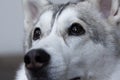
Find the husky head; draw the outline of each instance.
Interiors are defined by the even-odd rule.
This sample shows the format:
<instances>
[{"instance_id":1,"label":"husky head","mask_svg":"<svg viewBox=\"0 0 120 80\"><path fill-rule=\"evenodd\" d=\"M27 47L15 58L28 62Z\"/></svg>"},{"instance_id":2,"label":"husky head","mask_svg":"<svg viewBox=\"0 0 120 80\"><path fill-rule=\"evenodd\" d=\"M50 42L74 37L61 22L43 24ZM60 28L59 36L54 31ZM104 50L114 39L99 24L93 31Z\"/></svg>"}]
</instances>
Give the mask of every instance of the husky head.
<instances>
[{"instance_id":1,"label":"husky head","mask_svg":"<svg viewBox=\"0 0 120 80\"><path fill-rule=\"evenodd\" d=\"M108 0L102 0L101 2L93 0L75 0L75 2L70 2L62 4L53 3L49 1L45 0L24 0L25 26L26 39L25 42L25 50L26 54L24 60L25 63L26 73L28 80L76 80L81 79L90 80L98 79L103 80L103 78L110 74L113 68L116 61L115 59L117 54L117 51L116 40L111 32L111 27L109 23L108 24L109 7L105 9L108 9L106 10L102 10L102 6L98 4ZM108 6L110 5L106 5L104 6Z\"/></svg>"}]
</instances>

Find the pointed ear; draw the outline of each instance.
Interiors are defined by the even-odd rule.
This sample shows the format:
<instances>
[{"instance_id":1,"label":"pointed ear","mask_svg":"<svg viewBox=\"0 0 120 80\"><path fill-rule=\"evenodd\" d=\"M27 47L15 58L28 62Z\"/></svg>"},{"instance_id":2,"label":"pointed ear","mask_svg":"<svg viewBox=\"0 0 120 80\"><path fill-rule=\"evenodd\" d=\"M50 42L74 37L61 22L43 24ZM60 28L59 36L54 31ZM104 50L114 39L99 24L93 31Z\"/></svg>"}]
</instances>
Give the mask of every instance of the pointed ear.
<instances>
[{"instance_id":1,"label":"pointed ear","mask_svg":"<svg viewBox=\"0 0 120 80\"><path fill-rule=\"evenodd\" d=\"M112 4L111 11L109 18L110 23L112 23L116 25L116 26L120 26L120 0L112 0Z\"/></svg>"},{"instance_id":2,"label":"pointed ear","mask_svg":"<svg viewBox=\"0 0 120 80\"><path fill-rule=\"evenodd\" d=\"M108 20L111 24L119 26L118 25L120 26L120 0L98 0L99 8L101 12L102 12L104 17L108 19Z\"/></svg>"},{"instance_id":3,"label":"pointed ear","mask_svg":"<svg viewBox=\"0 0 120 80\"><path fill-rule=\"evenodd\" d=\"M24 11L25 19L28 19L34 22L37 18L39 16L40 12L42 9L44 7L50 4L49 3L47 0L23 0Z\"/></svg>"},{"instance_id":4,"label":"pointed ear","mask_svg":"<svg viewBox=\"0 0 120 80\"><path fill-rule=\"evenodd\" d=\"M112 0L98 0L98 2L99 8L101 13L102 11L103 16L106 18L108 18L110 15L112 4Z\"/></svg>"}]
</instances>

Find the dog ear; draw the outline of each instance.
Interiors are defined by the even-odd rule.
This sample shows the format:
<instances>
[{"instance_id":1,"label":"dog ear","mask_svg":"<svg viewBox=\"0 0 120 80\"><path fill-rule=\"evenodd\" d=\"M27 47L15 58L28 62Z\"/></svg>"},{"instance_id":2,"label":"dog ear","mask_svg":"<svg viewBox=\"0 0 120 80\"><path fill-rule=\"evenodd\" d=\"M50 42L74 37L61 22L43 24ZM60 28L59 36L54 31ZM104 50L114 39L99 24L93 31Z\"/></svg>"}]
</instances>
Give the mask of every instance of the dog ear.
<instances>
[{"instance_id":1,"label":"dog ear","mask_svg":"<svg viewBox=\"0 0 120 80\"><path fill-rule=\"evenodd\" d=\"M111 11L109 18L110 23L112 23L116 25L116 26L120 26L120 0L112 0L112 4Z\"/></svg>"},{"instance_id":2,"label":"dog ear","mask_svg":"<svg viewBox=\"0 0 120 80\"><path fill-rule=\"evenodd\" d=\"M112 4L112 0L98 0L98 3L100 12L102 12L103 16L107 18L111 15L110 14Z\"/></svg>"},{"instance_id":3,"label":"dog ear","mask_svg":"<svg viewBox=\"0 0 120 80\"><path fill-rule=\"evenodd\" d=\"M98 0L99 6L100 11L103 13L104 17L105 17L110 21L115 24L118 24L116 23L120 22L120 0Z\"/></svg>"},{"instance_id":4,"label":"dog ear","mask_svg":"<svg viewBox=\"0 0 120 80\"><path fill-rule=\"evenodd\" d=\"M31 20L31 21L35 22L41 11L45 6L49 5L49 2L46 0L23 0L24 11L25 19Z\"/></svg>"}]
</instances>

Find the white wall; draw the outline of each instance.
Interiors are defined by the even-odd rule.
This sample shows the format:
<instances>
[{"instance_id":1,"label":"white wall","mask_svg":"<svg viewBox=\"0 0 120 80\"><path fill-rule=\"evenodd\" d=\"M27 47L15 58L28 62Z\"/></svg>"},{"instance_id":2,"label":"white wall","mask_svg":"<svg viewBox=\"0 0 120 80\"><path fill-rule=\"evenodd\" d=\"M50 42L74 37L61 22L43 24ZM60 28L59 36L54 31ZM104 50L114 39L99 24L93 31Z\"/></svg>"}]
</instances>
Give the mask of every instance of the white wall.
<instances>
[{"instance_id":1,"label":"white wall","mask_svg":"<svg viewBox=\"0 0 120 80\"><path fill-rule=\"evenodd\" d=\"M11 53L21 52L23 49L22 50L23 42L23 19L22 4L22 0L0 0L0 54Z\"/></svg>"}]
</instances>

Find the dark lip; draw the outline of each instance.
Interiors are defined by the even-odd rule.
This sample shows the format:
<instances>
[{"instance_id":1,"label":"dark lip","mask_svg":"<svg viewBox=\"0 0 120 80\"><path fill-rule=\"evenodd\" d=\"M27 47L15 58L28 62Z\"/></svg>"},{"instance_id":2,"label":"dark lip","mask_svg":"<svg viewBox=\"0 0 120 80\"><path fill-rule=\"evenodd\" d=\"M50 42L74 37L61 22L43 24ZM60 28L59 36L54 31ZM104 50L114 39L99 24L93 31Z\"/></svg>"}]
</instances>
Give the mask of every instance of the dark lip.
<instances>
[{"instance_id":1,"label":"dark lip","mask_svg":"<svg viewBox=\"0 0 120 80\"><path fill-rule=\"evenodd\" d=\"M81 80L81 77L76 77L71 79L69 80Z\"/></svg>"},{"instance_id":2,"label":"dark lip","mask_svg":"<svg viewBox=\"0 0 120 80\"><path fill-rule=\"evenodd\" d=\"M42 77L37 78L35 77L30 79L35 80L50 80L50 79Z\"/></svg>"}]
</instances>

